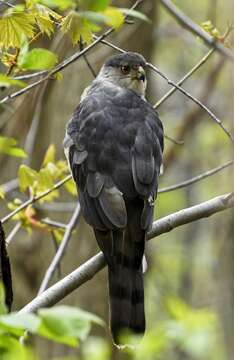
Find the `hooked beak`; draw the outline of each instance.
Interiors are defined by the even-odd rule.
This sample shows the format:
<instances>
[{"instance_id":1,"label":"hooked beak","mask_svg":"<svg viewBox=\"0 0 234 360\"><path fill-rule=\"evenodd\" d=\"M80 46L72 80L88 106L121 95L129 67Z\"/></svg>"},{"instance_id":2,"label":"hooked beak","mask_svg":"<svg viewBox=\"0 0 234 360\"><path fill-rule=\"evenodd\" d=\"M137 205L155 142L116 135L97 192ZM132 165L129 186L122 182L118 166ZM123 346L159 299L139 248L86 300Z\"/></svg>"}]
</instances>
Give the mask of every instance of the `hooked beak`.
<instances>
[{"instance_id":1,"label":"hooked beak","mask_svg":"<svg viewBox=\"0 0 234 360\"><path fill-rule=\"evenodd\" d=\"M146 77L145 75L145 71L142 66L140 66L137 71L136 79L137 78L139 80L144 82Z\"/></svg>"}]
</instances>

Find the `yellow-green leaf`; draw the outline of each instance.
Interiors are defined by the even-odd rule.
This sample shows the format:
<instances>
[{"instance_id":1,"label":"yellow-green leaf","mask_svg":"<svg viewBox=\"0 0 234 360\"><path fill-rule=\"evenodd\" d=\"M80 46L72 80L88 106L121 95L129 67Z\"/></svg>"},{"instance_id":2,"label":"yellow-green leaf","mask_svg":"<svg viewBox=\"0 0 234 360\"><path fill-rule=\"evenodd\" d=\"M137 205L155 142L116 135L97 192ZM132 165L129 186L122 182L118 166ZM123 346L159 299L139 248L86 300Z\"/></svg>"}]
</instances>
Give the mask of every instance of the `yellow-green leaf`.
<instances>
[{"instance_id":1,"label":"yellow-green leaf","mask_svg":"<svg viewBox=\"0 0 234 360\"><path fill-rule=\"evenodd\" d=\"M0 74L0 87L11 87L9 86L25 87L27 84L25 82L18 80L13 79L1 73Z\"/></svg>"},{"instance_id":2,"label":"yellow-green leaf","mask_svg":"<svg viewBox=\"0 0 234 360\"><path fill-rule=\"evenodd\" d=\"M12 138L4 137L0 136L0 153L6 154L11 156L20 157L27 157L27 155L24 151L23 149L14 146L18 143L17 142L16 140Z\"/></svg>"},{"instance_id":3,"label":"yellow-green leaf","mask_svg":"<svg viewBox=\"0 0 234 360\"><path fill-rule=\"evenodd\" d=\"M58 58L56 54L46 49L38 48L36 48L26 53L24 57L22 57L20 63L18 63L18 66L26 70L45 70L53 68L57 63L58 62Z\"/></svg>"},{"instance_id":4,"label":"yellow-green leaf","mask_svg":"<svg viewBox=\"0 0 234 360\"><path fill-rule=\"evenodd\" d=\"M49 170L45 168L44 168L40 170L38 174L38 178L37 189L36 187L37 192L42 192L48 190L53 187L54 183L53 182L53 178L52 180L51 174Z\"/></svg>"},{"instance_id":5,"label":"yellow-green leaf","mask_svg":"<svg viewBox=\"0 0 234 360\"><path fill-rule=\"evenodd\" d=\"M60 243L64 235L64 231L66 230L62 229L53 229L52 232L57 243Z\"/></svg>"},{"instance_id":6,"label":"yellow-green leaf","mask_svg":"<svg viewBox=\"0 0 234 360\"><path fill-rule=\"evenodd\" d=\"M53 162L51 163L55 162L55 155L56 151L55 146L54 144L51 144L48 148L45 154L43 161L42 166L46 166L48 163Z\"/></svg>"},{"instance_id":7,"label":"yellow-green leaf","mask_svg":"<svg viewBox=\"0 0 234 360\"><path fill-rule=\"evenodd\" d=\"M118 8L124 15L133 17L143 21L150 22L150 19L144 14L138 11L132 9L124 8Z\"/></svg>"},{"instance_id":8,"label":"yellow-green leaf","mask_svg":"<svg viewBox=\"0 0 234 360\"><path fill-rule=\"evenodd\" d=\"M111 0L82 0L81 2L82 6L89 10L94 11L101 11L105 10L108 5L109 5L110 1Z\"/></svg>"},{"instance_id":9,"label":"yellow-green leaf","mask_svg":"<svg viewBox=\"0 0 234 360\"><path fill-rule=\"evenodd\" d=\"M63 20L61 29L63 33L67 33L70 35L73 45L74 45L79 42L81 37L84 42L88 44L92 41L92 29L93 24L91 23L86 19L82 17L79 13L75 11L71 11Z\"/></svg>"},{"instance_id":10,"label":"yellow-green leaf","mask_svg":"<svg viewBox=\"0 0 234 360\"><path fill-rule=\"evenodd\" d=\"M33 37L34 33L34 29L35 19L33 15L25 12L20 11L8 10L4 14L0 19L0 47L4 47L6 48L13 47L20 48L21 41L23 36L29 38Z\"/></svg>"},{"instance_id":11,"label":"yellow-green leaf","mask_svg":"<svg viewBox=\"0 0 234 360\"><path fill-rule=\"evenodd\" d=\"M64 184L64 186L69 193L74 196L78 195L77 194L77 189L75 183L73 179L72 179L68 181Z\"/></svg>"},{"instance_id":12,"label":"yellow-green leaf","mask_svg":"<svg viewBox=\"0 0 234 360\"><path fill-rule=\"evenodd\" d=\"M57 8L63 11L69 8L74 8L78 5L77 4L76 0L40 0L40 2L47 6L51 8Z\"/></svg>"},{"instance_id":13,"label":"yellow-green leaf","mask_svg":"<svg viewBox=\"0 0 234 360\"><path fill-rule=\"evenodd\" d=\"M34 187L33 186L38 177L38 173L36 171L25 165L21 165L18 172L19 186L21 191L24 191L30 187Z\"/></svg>"},{"instance_id":14,"label":"yellow-green leaf","mask_svg":"<svg viewBox=\"0 0 234 360\"><path fill-rule=\"evenodd\" d=\"M36 21L38 26L41 32L47 34L49 36L54 32L53 21L49 18L45 16L39 14L38 16L37 14Z\"/></svg>"},{"instance_id":15,"label":"yellow-green leaf","mask_svg":"<svg viewBox=\"0 0 234 360\"><path fill-rule=\"evenodd\" d=\"M49 37L54 31L54 26L53 20L60 21L61 19L63 17L48 7L41 4L35 4L28 2L27 1L28 9L29 7L31 13L35 16L35 20L41 32L47 34Z\"/></svg>"},{"instance_id":16,"label":"yellow-green leaf","mask_svg":"<svg viewBox=\"0 0 234 360\"><path fill-rule=\"evenodd\" d=\"M108 7L101 13L104 15L109 19L106 21L107 25L114 27L115 29L119 29L124 22L124 16L120 10L118 8L114 7Z\"/></svg>"},{"instance_id":17,"label":"yellow-green leaf","mask_svg":"<svg viewBox=\"0 0 234 360\"><path fill-rule=\"evenodd\" d=\"M2 187L0 187L0 198L4 199L5 197L5 193Z\"/></svg>"}]
</instances>

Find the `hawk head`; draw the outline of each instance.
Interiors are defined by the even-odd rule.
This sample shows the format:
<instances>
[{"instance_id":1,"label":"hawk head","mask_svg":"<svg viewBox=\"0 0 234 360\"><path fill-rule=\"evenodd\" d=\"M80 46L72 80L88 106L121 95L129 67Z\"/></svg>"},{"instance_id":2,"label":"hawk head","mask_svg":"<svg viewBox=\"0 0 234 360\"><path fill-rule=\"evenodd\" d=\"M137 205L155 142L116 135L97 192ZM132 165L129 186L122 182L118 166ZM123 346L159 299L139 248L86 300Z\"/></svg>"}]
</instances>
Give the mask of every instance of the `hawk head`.
<instances>
[{"instance_id":1,"label":"hawk head","mask_svg":"<svg viewBox=\"0 0 234 360\"><path fill-rule=\"evenodd\" d=\"M133 90L141 96L145 96L146 82L146 77L145 72L146 62L143 56L137 53L131 52L125 52L125 53L117 55L110 57L102 67L100 71L98 76L98 80L106 80L111 82L115 85Z\"/></svg>"}]
</instances>

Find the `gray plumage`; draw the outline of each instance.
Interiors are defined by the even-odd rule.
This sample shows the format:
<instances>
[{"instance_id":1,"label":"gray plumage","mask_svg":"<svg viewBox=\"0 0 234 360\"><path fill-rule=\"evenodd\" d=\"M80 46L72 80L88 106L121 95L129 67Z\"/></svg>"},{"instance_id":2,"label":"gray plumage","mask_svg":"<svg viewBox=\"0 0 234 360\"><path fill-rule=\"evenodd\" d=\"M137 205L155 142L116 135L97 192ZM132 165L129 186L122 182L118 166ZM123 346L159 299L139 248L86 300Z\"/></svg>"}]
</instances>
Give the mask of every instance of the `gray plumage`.
<instances>
[{"instance_id":1,"label":"gray plumage","mask_svg":"<svg viewBox=\"0 0 234 360\"><path fill-rule=\"evenodd\" d=\"M143 278L142 271L142 261L144 250L146 233L152 224L153 212L153 201L156 197L163 149L163 127L156 112L144 98L144 93L146 84L144 71L145 61L141 55L131 52L111 57L103 66L98 76L87 90L67 126L67 131L64 143L65 150L73 176L78 188L81 207L84 218L93 227L98 244L104 255L108 265L110 305L110 324L114 341L119 344L119 336L123 330L131 330L137 333L143 333L145 328Z\"/></svg>"}]
</instances>

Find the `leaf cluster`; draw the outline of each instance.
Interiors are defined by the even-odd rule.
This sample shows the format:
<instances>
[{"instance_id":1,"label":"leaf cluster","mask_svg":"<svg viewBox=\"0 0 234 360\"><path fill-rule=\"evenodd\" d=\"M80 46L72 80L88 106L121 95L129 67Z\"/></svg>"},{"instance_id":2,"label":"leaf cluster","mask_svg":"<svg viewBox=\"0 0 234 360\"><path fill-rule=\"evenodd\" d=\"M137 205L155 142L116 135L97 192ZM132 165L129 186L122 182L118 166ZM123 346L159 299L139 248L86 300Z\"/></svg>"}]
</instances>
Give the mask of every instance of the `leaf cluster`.
<instances>
[{"instance_id":1,"label":"leaf cluster","mask_svg":"<svg viewBox=\"0 0 234 360\"><path fill-rule=\"evenodd\" d=\"M7 314L3 299L4 297L2 284L0 284L0 355L1 359L13 360L17 359L22 360L29 360L36 359L36 356L28 346L24 346L20 341L20 337L25 337L25 332L39 336L58 343L73 347L77 347L80 343L86 340L91 329L91 324L96 324L100 326L104 326L104 322L98 317L81 309L63 305L58 306L48 309L40 309L37 314L19 313L15 313Z\"/></svg>"}]
</instances>

